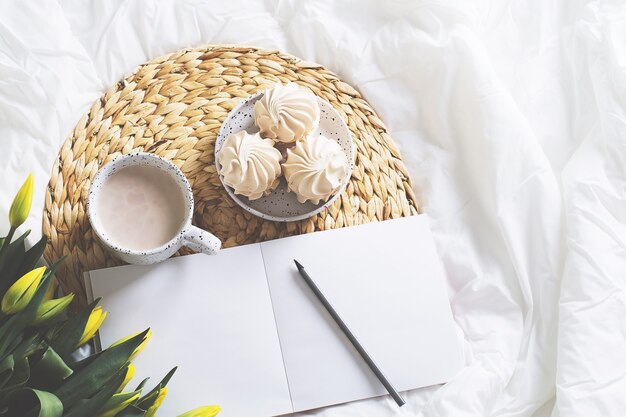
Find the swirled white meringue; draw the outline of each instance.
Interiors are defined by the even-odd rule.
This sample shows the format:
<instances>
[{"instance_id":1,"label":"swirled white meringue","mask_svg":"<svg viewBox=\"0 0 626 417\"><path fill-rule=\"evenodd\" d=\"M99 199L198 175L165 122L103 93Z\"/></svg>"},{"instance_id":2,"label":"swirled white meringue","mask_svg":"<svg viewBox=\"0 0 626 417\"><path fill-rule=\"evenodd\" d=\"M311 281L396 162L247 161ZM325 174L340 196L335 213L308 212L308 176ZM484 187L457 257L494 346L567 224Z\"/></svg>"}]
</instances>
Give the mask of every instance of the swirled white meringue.
<instances>
[{"instance_id":1,"label":"swirled white meringue","mask_svg":"<svg viewBox=\"0 0 626 417\"><path fill-rule=\"evenodd\" d=\"M274 142L269 139L264 139L260 137L259 133L249 134L244 130L229 136L224 143L218 154L218 160L221 167L220 170L224 183L233 189L236 194L243 195L254 201L272 191L279 183L278 178L281 174L280 162L282 158L281 152L274 148Z\"/></svg>"},{"instance_id":2,"label":"swirled white meringue","mask_svg":"<svg viewBox=\"0 0 626 417\"><path fill-rule=\"evenodd\" d=\"M294 83L288 83L284 85L278 83L271 89L266 90L261 98L255 103L254 110L255 123L260 128L261 136L285 143L292 143L305 137L318 126L320 118L320 109L316 97L310 92Z\"/></svg>"},{"instance_id":3,"label":"swirled white meringue","mask_svg":"<svg viewBox=\"0 0 626 417\"><path fill-rule=\"evenodd\" d=\"M309 200L317 205L320 200L327 200L343 186L349 171L349 161L338 143L321 135L308 137L305 141L298 141L294 147L287 150L287 159L282 166L284 174L288 184L288 188L296 194L299 202L303 203Z\"/></svg>"}]
</instances>

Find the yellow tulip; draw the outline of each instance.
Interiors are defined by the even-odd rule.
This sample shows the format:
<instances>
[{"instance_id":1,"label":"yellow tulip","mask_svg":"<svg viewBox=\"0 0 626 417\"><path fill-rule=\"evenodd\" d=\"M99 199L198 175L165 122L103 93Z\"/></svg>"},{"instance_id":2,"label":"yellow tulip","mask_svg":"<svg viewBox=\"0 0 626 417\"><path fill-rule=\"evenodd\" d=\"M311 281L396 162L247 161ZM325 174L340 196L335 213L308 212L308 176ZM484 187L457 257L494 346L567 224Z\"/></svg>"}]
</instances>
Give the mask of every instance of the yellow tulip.
<instances>
[{"instance_id":1,"label":"yellow tulip","mask_svg":"<svg viewBox=\"0 0 626 417\"><path fill-rule=\"evenodd\" d=\"M143 340L138 347L134 350L129 359L130 360L134 359L144 348L151 337L152 335L152 331L148 330ZM112 344L111 344L109 348L116 346L136 336L142 332L138 332L131 335L122 338Z\"/></svg>"},{"instance_id":2,"label":"yellow tulip","mask_svg":"<svg viewBox=\"0 0 626 417\"><path fill-rule=\"evenodd\" d=\"M74 294L70 294L58 299L49 300L42 302L39 306L37 310L35 319L32 324L37 325L41 324L58 316L67 308L74 298Z\"/></svg>"},{"instance_id":3,"label":"yellow tulip","mask_svg":"<svg viewBox=\"0 0 626 417\"><path fill-rule=\"evenodd\" d=\"M29 304L35 293L40 283L45 271L46 267L39 267L25 274L20 278L8 289L3 298L1 304L2 311L6 314L13 314L22 311Z\"/></svg>"},{"instance_id":4,"label":"yellow tulip","mask_svg":"<svg viewBox=\"0 0 626 417\"><path fill-rule=\"evenodd\" d=\"M133 364L129 364L125 377L118 390L118 393L122 391L135 374L136 370L135 366Z\"/></svg>"},{"instance_id":5,"label":"yellow tulip","mask_svg":"<svg viewBox=\"0 0 626 417\"><path fill-rule=\"evenodd\" d=\"M32 174L29 175L16 195L10 208L9 217L10 225L15 228L24 223L30 211L32 202L34 184L34 180Z\"/></svg>"},{"instance_id":6,"label":"yellow tulip","mask_svg":"<svg viewBox=\"0 0 626 417\"><path fill-rule=\"evenodd\" d=\"M167 394L167 389L168 388L164 387L159 390L159 391L156 399L153 405L149 407L144 416L145 417L154 417L158 408L160 407L165 398Z\"/></svg>"},{"instance_id":7,"label":"yellow tulip","mask_svg":"<svg viewBox=\"0 0 626 417\"><path fill-rule=\"evenodd\" d=\"M195 409L187 412L178 417L213 417L217 415L221 410L220 406L216 406L206 406Z\"/></svg>"},{"instance_id":8,"label":"yellow tulip","mask_svg":"<svg viewBox=\"0 0 626 417\"><path fill-rule=\"evenodd\" d=\"M113 417L121 411L130 405L140 397L140 391L135 393L122 393L114 394L107 402L104 407L104 412L99 415L99 417Z\"/></svg>"},{"instance_id":9,"label":"yellow tulip","mask_svg":"<svg viewBox=\"0 0 626 417\"><path fill-rule=\"evenodd\" d=\"M82 335L77 345L77 347L81 346L91 339L95 334L101 325L105 318L108 313L102 310L102 307L98 306L91 312L84 330Z\"/></svg>"}]
</instances>

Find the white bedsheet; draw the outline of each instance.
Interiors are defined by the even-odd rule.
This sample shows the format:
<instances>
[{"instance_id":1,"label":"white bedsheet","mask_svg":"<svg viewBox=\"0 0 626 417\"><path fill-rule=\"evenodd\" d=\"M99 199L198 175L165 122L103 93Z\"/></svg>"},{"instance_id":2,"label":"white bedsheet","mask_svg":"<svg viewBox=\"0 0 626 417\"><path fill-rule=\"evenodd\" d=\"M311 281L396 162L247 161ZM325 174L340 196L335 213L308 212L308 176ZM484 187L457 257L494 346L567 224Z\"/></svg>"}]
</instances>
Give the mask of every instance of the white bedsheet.
<instances>
[{"instance_id":1,"label":"white bedsheet","mask_svg":"<svg viewBox=\"0 0 626 417\"><path fill-rule=\"evenodd\" d=\"M386 397L311 412L305 415L358 417L363 416L625 416L626 408L626 6L621 1L478 0L474 1L242 1L4 1L0 5L0 229L6 230L6 215L13 194L30 170L36 175L36 197L28 225L39 235L44 191L57 149L83 113L104 90L145 60L185 47L213 43L237 43L276 48L325 65L360 90L384 120L403 153L425 211L434 219L434 232L449 281L450 300L467 355L467 367L448 385L410 392L407 406L400 410ZM180 404L181 411L193 405Z\"/></svg>"}]
</instances>

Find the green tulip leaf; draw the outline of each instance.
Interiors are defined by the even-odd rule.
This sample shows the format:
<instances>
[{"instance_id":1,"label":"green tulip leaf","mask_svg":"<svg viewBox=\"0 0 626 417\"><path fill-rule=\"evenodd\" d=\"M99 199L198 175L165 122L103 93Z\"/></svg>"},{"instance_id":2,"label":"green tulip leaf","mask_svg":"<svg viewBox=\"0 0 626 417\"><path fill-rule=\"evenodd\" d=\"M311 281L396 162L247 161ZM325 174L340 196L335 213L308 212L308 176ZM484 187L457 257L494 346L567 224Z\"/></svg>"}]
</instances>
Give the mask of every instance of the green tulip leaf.
<instances>
[{"instance_id":1,"label":"green tulip leaf","mask_svg":"<svg viewBox=\"0 0 626 417\"><path fill-rule=\"evenodd\" d=\"M43 351L45 347L44 335L40 333L34 333L21 341L14 349L9 349L15 357L27 357L33 354L38 351Z\"/></svg>"},{"instance_id":2,"label":"green tulip leaf","mask_svg":"<svg viewBox=\"0 0 626 417\"><path fill-rule=\"evenodd\" d=\"M16 315L12 315L4 322L0 328L0 357L2 360L22 343L23 343L23 335L18 327L20 323L19 317Z\"/></svg>"},{"instance_id":3,"label":"green tulip leaf","mask_svg":"<svg viewBox=\"0 0 626 417\"><path fill-rule=\"evenodd\" d=\"M123 381L127 371L127 366L116 373L110 381L106 384L94 395L91 398L78 400L67 413L65 413L64 417L72 417L95 416L99 414L98 412L102 410L107 402L116 392Z\"/></svg>"},{"instance_id":4,"label":"green tulip leaf","mask_svg":"<svg viewBox=\"0 0 626 417\"><path fill-rule=\"evenodd\" d=\"M81 370L76 372L69 378L65 382L55 393L67 408L72 407L78 400L91 397L96 392L118 371L127 364L132 353L143 341L148 331L147 330L120 344L102 351L98 358Z\"/></svg>"},{"instance_id":5,"label":"green tulip leaf","mask_svg":"<svg viewBox=\"0 0 626 417\"><path fill-rule=\"evenodd\" d=\"M27 231L5 247L0 258L0 294L4 295L9 287L19 278L18 271L25 254L25 246L24 241L31 231Z\"/></svg>"},{"instance_id":6,"label":"green tulip leaf","mask_svg":"<svg viewBox=\"0 0 626 417\"><path fill-rule=\"evenodd\" d=\"M0 394L8 393L22 387L29 381L30 375L30 369L29 362L27 358L22 358L15 361L13 372L11 376L0 391Z\"/></svg>"},{"instance_id":7,"label":"green tulip leaf","mask_svg":"<svg viewBox=\"0 0 626 417\"><path fill-rule=\"evenodd\" d=\"M8 404L8 415L12 416L31 417L63 417L63 406L60 400L52 393L29 388L23 388L10 394Z\"/></svg>"},{"instance_id":8,"label":"green tulip leaf","mask_svg":"<svg viewBox=\"0 0 626 417\"><path fill-rule=\"evenodd\" d=\"M152 391L141 398L137 404L137 406L141 408L146 410L154 404L158 397L159 391L162 387L158 384Z\"/></svg>"},{"instance_id":9,"label":"green tulip leaf","mask_svg":"<svg viewBox=\"0 0 626 417\"><path fill-rule=\"evenodd\" d=\"M8 382L11 377L13 373L15 363L13 355L9 355L0 362L0 389Z\"/></svg>"},{"instance_id":10,"label":"green tulip leaf","mask_svg":"<svg viewBox=\"0 0 626 417\"><path fill-rule=\"evenodd\" d=\"M26 250L22 260L19 266L17 275L18 277L33 269L41 258L44 250L47 243L47 236L43 236L35 245L33 245L30 249Z\"/></svg>"},{"instance_id":11,"label":"green tulip leaf","mask_svg":"<svg viewBox=\"0 0 626 417\"><path fill-rule=\"evenodd\" d=\"M40 359L31 366L31 378L29 382L29 386L40 389L51 390L55 389L74 372L50 346L42 354Z\"/></svg>"},{"instance_id":12,"label":"green tulip leaf","mask_svg":"<svg viewBox=\"0 0 626 417\"><path fill-rule=\"evenodd\" d=\"M157 398L160 390L167 385L167 384L176 371L178 367L173 367L166 375L150 392L140 399L137 405L141 408L146 409L153 405Z\"/></svg>"},{"instance_id":13,"label":"green tulip leaf","mask_svg":"<svg viewBox=\"0 0 626 417\"><path fill-rule=\"evenodd\" d=\"M107 402L104 407L100 412L102 416L111 417L116 416L123 410L127 408L132 405L135 405L140 394L140 391L133 391L129 392L115 393Z\"/></svg>"},{"instance_id":14,"label":"green tulip leaf","mask_svg":"<svg viewBox=\"0 0 626 417\"><path fill-rule=\"evenodd\" d=\"M138 391L138 390L142 390L146 384L149 380L151 378L146 378L142 380L135 390Z\"/></svg>"}]
</instances>

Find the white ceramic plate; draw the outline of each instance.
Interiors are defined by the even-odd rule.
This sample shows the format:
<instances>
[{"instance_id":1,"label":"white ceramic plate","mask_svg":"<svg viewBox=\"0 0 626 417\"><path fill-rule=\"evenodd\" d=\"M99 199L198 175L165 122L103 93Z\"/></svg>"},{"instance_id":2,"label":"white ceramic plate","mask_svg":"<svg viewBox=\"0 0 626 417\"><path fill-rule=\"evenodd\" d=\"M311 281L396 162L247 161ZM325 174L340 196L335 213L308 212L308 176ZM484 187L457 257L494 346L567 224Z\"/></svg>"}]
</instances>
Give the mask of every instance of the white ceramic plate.
<instances>
[{"instance_id":1,"label":"white ceramic plate","mask_svg":"<svg viewBox=\"0 0 626 417\"><path fill-rule=\"evenodd\" d=\"M326 201L320 201L317 205L310 202L302 203L298 202L295 194L289 191L284 176L280 177L280 183L276 189L268 195L255 200L250 200L244 196L236 195L233 190L223 182L223 176L219 175L220 180L231 198L240 206L249 212L261 218L274 221L285 222L301 220L317 214L329 205L344 191L352 172L354 162L353 155L354 151L352 138L349 130L343 119L329 103L317 97L320 107L320 122L318 128L311 135L322 135L335 140L341 147L350 162L350 167L342 188ZM255 102L260 99L263 93L256 93L241 103L230 112L221 127L215 145L215 160L218 174L221 170L217 156L227 137L242 130L252 133L259 131L254 122L253 111Z\"/></svg>"}]
</instances>

